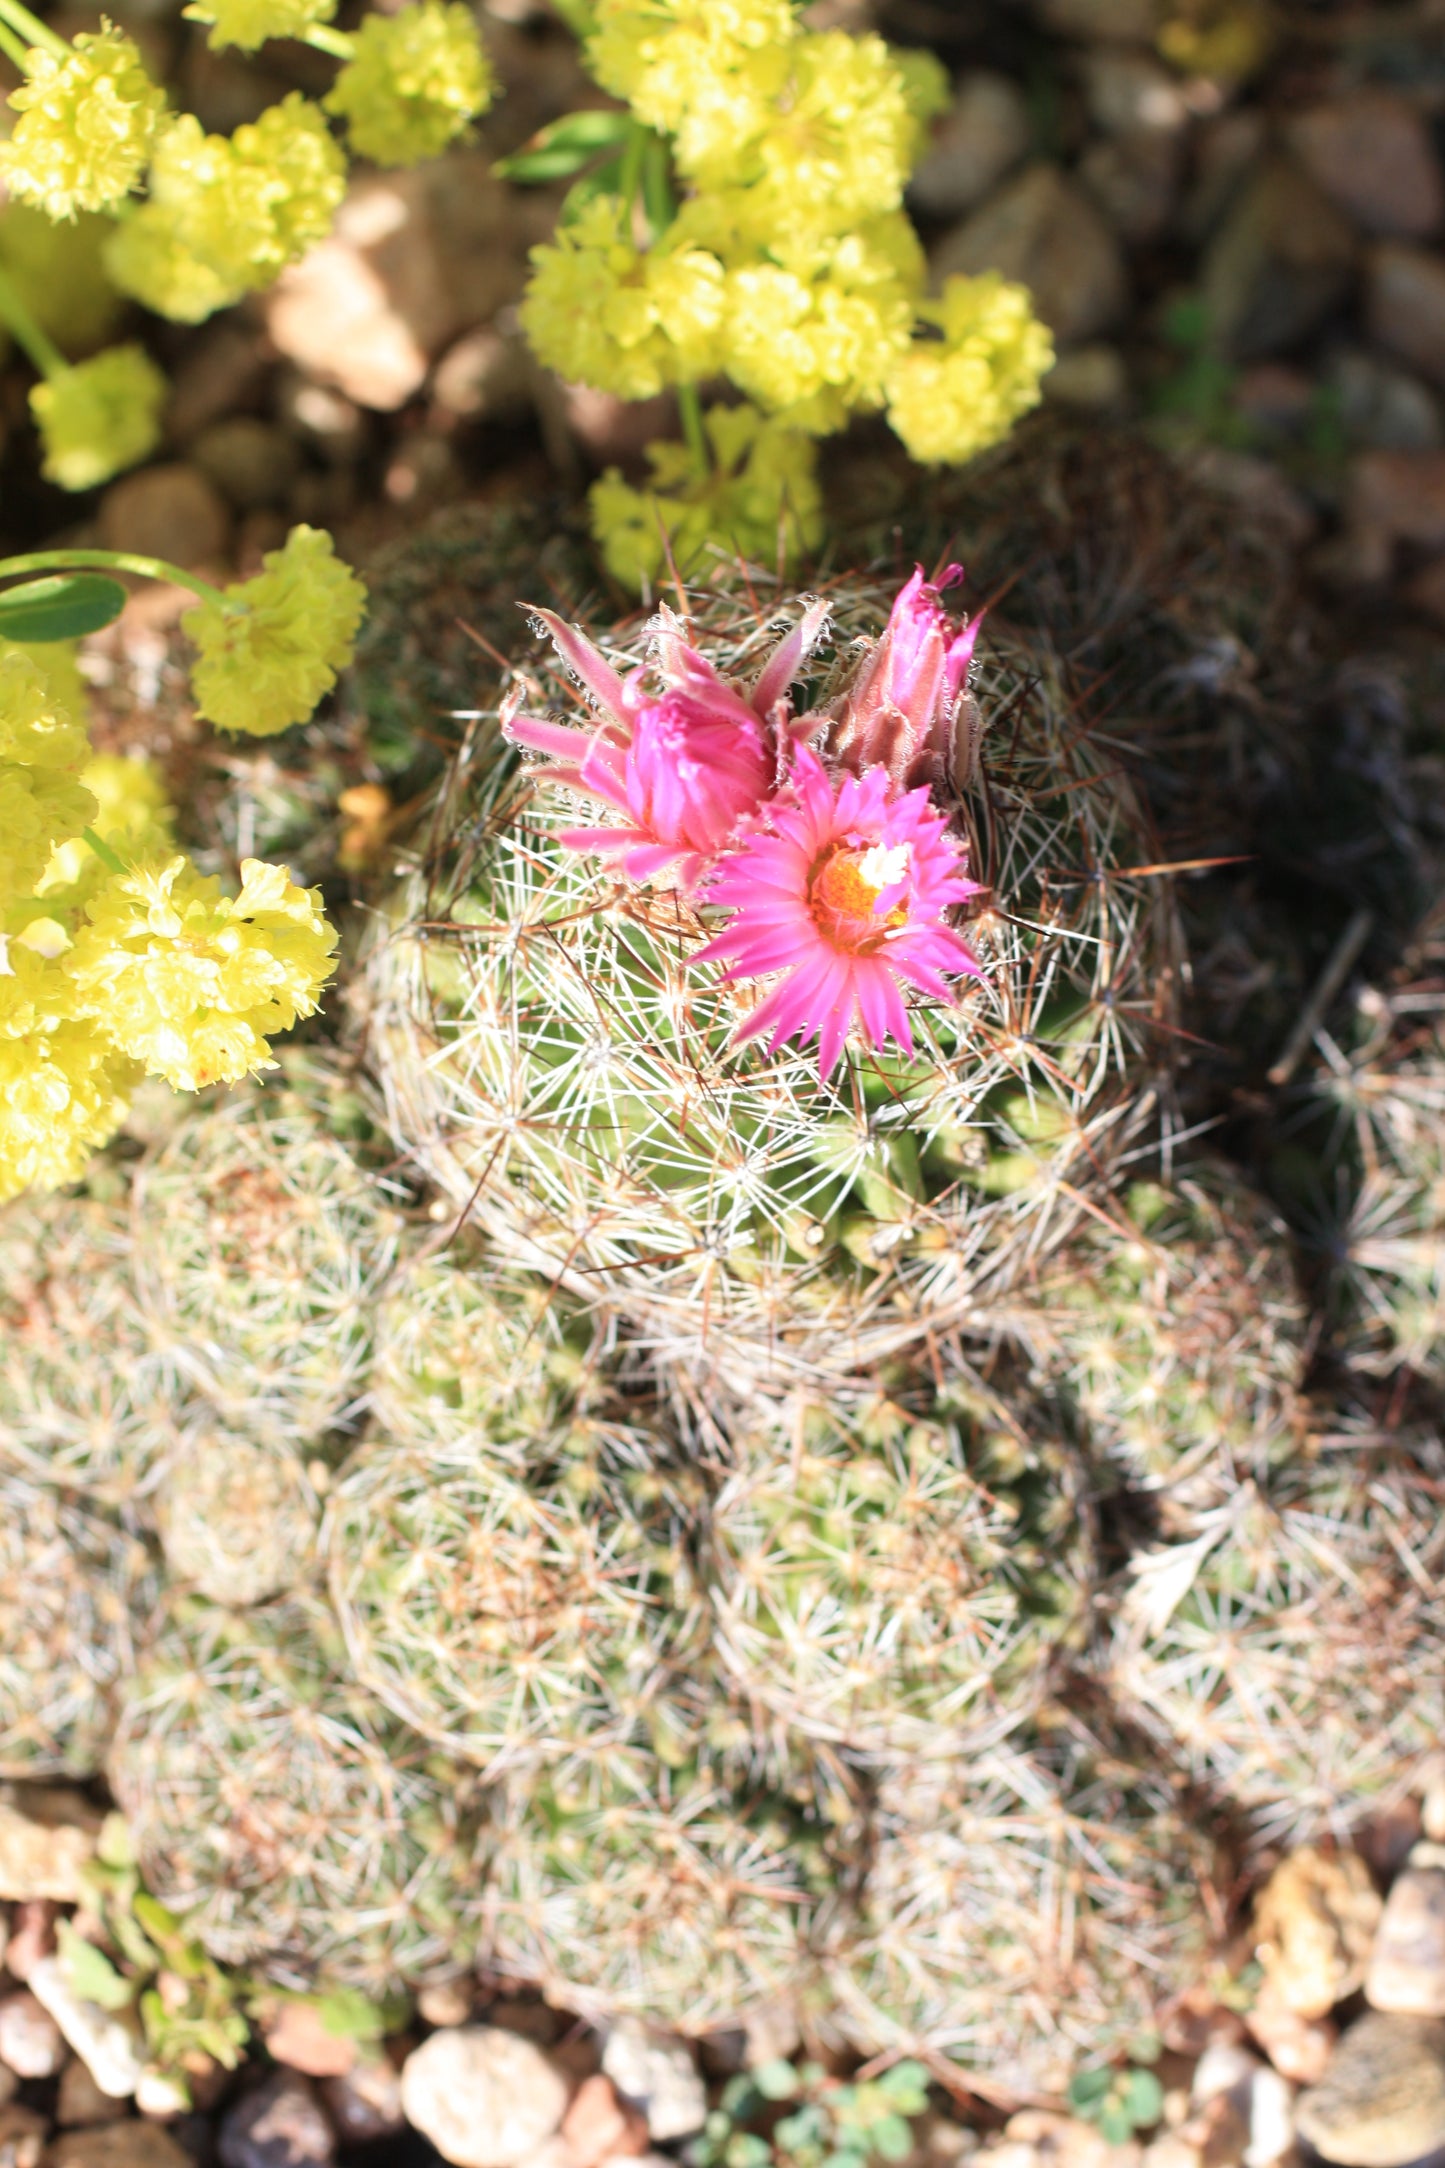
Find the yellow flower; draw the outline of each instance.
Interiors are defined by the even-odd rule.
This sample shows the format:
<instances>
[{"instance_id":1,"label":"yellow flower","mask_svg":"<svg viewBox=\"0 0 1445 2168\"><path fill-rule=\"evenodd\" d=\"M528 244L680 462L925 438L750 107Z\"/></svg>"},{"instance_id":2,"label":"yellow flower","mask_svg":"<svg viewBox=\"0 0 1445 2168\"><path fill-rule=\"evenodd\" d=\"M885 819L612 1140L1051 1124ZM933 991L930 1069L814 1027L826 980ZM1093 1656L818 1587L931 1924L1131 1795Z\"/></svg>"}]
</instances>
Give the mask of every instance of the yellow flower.
<instances>
[{"instance_id":1,"label":"yellow flower","mask_svg":"<svg viewBox=\"0 0 1445 2168\"><path fill-rule=\"evenodd\" d=\"M587 61L596 79L652 127L673 136L680 169L704 186L722 185L736 178L738 157L767 124L772 106L787 77L788 49L798 30L793 0L598 0L595 28L587 43Z\"/></svg>"},{"instance_id":2,"label":"yellow flower","mask_svg":"<svg viewBox=\"0 0 1445 2168\"><path fill-rule=\"evenodd\" d=\"M169 390L166 378L139 345L131 344L109 349L33 386L28 398L42 440L44 477L71 491L87 490L147 457L161 439L161 415Z\"/></svg>"},{"instance_id":3,"label":"yellow flower","mask_svg":"<svg viewBox=\"0 0 1445 2168\"><path fill-rule=\"evenodd\" d=\"M0 1203L29 1187L54 1188L78 1178L91 1154L114 1134L126 1111L127 1095L140 1073L86 1023L74 1019L72 989L60 966L12 940L0 979Z\"/></svg>"},{"instance_id":4,"label":"yellow flower","mask_svg":"<svg viewBox=\"0 0 1445 2168\"><path fill-rule=\"evenodd\" d=\"M317 1009L321 989L331 974L337 937L323 915L319 892L292 884L285 868L243 859L241 892L234 900L223 897L218 880L201 876L185 857L141 859L125 874L113 875L91 900L73 946L61 960L80 1014L90 1018L117 1050L180 1089L195 1090L271 1067L267 1037Z\"/></svg>"},{"instance_id":5,"label":"yellow flower","mask_svg":"<svg viewBox=\"0 0 1445 2168\"><path fill-rule=\"evenodd\" d=\"M870 215L897 209L920 144L919 122L904 75L881 38L831 31L800 35L791 46L789 76L770 122L751 150L750 170L761 199L759 212L781 236L807 221L839 234Z\"/></svg>"},{"instance_id":6,"label":"yellow flower","mask_svg":"<svg viewBox=\"0 0 1445 2168\"><path fill-rule=\"evenodd\" d=\"M0 145L0 178L13 196L41 207L52 219L71 218L77 210L103 210L117 205L140 180L166 103L163 91L148 78L135 43L103 18L99 34L78 33L63 60L38 47L26 54L26 80L8 99L21 117L9 141Z\"/></svg>"},{"instance_id":7,"label":"yellow flower","mask_svg":"<svg viewBox=\"0 0 1445 2168\"><path fill-rule=\"evenodd\" d=\"M182 629L200 651L191 680L199 713L220 727L259 736L272 735L308 717L349 660L365 608L366 589L349 567L335 557L330 535L303 525L293 528L283 549L265 554L262 574L225 589L226 607L208 596L181 618Z\"/></svg>"},{"instance_id":8,"label":"yellow flower","mask_svg":"<svg viewBox=\"0 0 1445 2168\"><path fill-rule=\"evenodd\" d=\"M1006 436L1015 421L1039 402L1041 380L1053 363L1054 351L1049 331L1033 314L1029 291L992 272L971 278L956 276L947 280L940 301L924 304L919 315L942 328L942 341L917 342L894 365L887 383L889 421L912 456L921 462L961 464Z\"/></svg>"},{"instance_id":9,"label":"yellow flower","mask_svg":"<svg viewBox=\"0 0 1445 2168\"><path fill-rule=\"evenodd\" d=\"M214 310L272 282L282 269L327 233L345 189L345 160L318 107L295 92L229 137L206 134L192 114L182 115L162 135L151 166L148 202L134 210L116 234L105 259L109 273L126 292L179 321L199 321Z\"/></svg>"},{"instance_id":10,"label":"yellow flower","mask_svg":"<svg viewBox=\"0 0 1445 2168\"><path fill-rule=\"evenodd\" d=\"M44 669L13 645L0 652L0 903L0 915L33 893L44 873L54 844L78 835L97 813L96 801L79 777L89 750L84 731L50 695Z\"/></svg>"},{"instance_id":11,"label":"yellow flower","mask_svg":"<svg viewBox=\"0 0 1445 2168\"><path fill-rule=\"evenodd\" d=\"M658 442L647 449L653 484L642 491L628 486L617 469L611 469L594 485L589 498L592 530L609 569L622 585L636 591L661 579L670 559L684 578L705 560L711 547L774 567L781 553L787 565L820 542L822 530L822 501L816 473L816 447L807 435L767 420L753 407L712 408L705 418L714 461L710 472L700 475L686 446Z\"/></svg>"},{"instance_id":12,"label":"yellow flower","mask_svg":"<svg viewBox=\"0 0 1445 2168\"><path fill-rule=\"evenodd\" d=\"M232 45L251 52L271 38L302 37L314 24L330 22L336 11L336 0L210 0L208 5L196 0L181 11L186 18L213 26L207 44L213 49Z\"/></svg>"},{"instance_id":13,"label":"yellow flower","mask_svg":"<svg viewBox=\"0 0 1445 2168\"><path fill-rule=\"evenodd\" d=\"M95 812L86 824L125 859L171 853L174 847L174 817L160 772L150 761L113 753L94 755L81 772L80 781L95 801ZM82 838L57 844L35 893L51 916L71 920L110 876L100 858Z\"/></svg>"},{"instance_id":14,"label":"yellow flower","mask_svg":"<svg viewBox=\"0 0 1445 2168\"><path fill-rule=\"evenodd\" d=\"M910 159L910 171L927 147L930 123L948 110L952 102L952 84L947 70L934 54L926 49L889 47L889 58L901 81L914 129Z\"/></svg>"},{"instance_id":15,"label":"yellow flower","mask_svg":"<svg viewBox=\"0 0 1445 2168\"><path fill-rule=\"evenodd\" d=\"M730 270L727 280L728 313L723 335L728 373L749 396L767 409L786 409L790 423L823 432L840 427L851 410L882 405L887 375L907 348L924 267L921 248L905 216L873 219L840 239L775 249L773 257Z\"/></svg>"},{"instance_id":16,"label":"yellow flower","mask_svg":"<svg viewBox=\"0 0 1445 2168\"><path fill-rule=\"evenodd\" d=\"M328 111L345 118L352 151L385 165L404 166L435 156L468 130L470 122L493 102L495 83L470 10L459 1L421 0L390 15L368 12L354 36L354 57L343 67L325 104Z\"/></svg>"},{"instance_id":17,"label":"yellow flower","mask_svg":"<svg viewBox=\"0 0 1445 2168\"><path fill-rule=\"evenodd\" d=\"M645 399L672 383L694 381L713 372L720 362L719 332L725 307L723 267L709 251L691 244L680 221L649 251L639 251L625 230L625 207L614 197L598 197L586 206L576 222L559 227L555 242L532 250L533 275L520 313L537 357L567 380L583 382L626 399Z\"/></svg>"},{"instance_id":18,"label":"yellow flower","mask_svg":"<svg viewBox=\"0 0 1445 2168\"><path fill-rule=\"evenodd\" d=\"M111 216L84 212L69 220L54 221L36 207L11 200L0 217L0 262L32 316L66 355L90 353L107 342L126 305L104 274L101 264L104 244L115 228Z\"/></svg>"}]
</instances>

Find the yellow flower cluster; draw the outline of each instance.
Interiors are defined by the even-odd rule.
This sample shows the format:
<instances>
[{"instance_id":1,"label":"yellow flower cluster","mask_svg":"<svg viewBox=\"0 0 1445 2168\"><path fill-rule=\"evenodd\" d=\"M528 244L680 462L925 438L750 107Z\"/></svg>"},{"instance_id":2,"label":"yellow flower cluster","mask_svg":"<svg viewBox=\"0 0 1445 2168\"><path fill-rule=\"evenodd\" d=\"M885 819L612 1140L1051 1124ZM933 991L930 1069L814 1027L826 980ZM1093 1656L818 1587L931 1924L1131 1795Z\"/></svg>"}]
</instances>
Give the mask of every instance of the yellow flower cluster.
<instances>
[{"instance_id":1,"label":"yellow flower cluster","mask_svg":"<svg viewBox=\"0 0 1445 2168\"><path fill-rule=\"evenodd\" d=\"M647 399L669 384L697 381L721 366L725 286L722 264L707 249L690 245L683 231L655 249L641 250L628 231L626 210L616 197L599 196L586 206L576 221L559 229L556 242L533 250L534 275L520 313L537 357L568 381L581 381L625 399Z\"/></svg>"},{"instance_id":2,"label":"yellow flower cluster","mask_svg":"<svg viewBox=\"0 0 1445 2168\"><path fill-rule=\"evenodd\" d=\"M722 185L732 178L737 145L754 141L766 127L769 111L783 88L796 21L794 0L640 0L598 0L595 26L587 45L588 64L600 85L630 105L641 121L675 139L680 169L703 186Z\"/></svg>"},{"instance_id":3,"label":"yellow flower cluster","mask_svg":"<svg viewBox=\"0 0 1445 2168\"><path fill-rule=\"evenodd\" d=\"M146 458L161 439L161 415L169 390L166 378L138 344L127 344L101 353L33 386L28 398L41 437L46 478L69 490L86 490Z\"/></svg>"},{"instance_id":4,"label":"yellow flower cluster","mask_svg":"<svg viewBox=\"0 0 1445 2168\"><path fill-rule=\"evenodd\" d=\"M271 38L302 37L312 26L332 20L338 0L195 0L182 11L186 18L212 26L207 43L213 50L232 45L251 52Z\"/></svg>"},{"instance_id":5,"label":"yellow flower cluster","mask_svg":"<svg viewBox=\"0 0 1445 2168\"><path fill-rule=\"evenodd\" d=\"M283 268L326 234L345 190L345 160L318 107L295 92L229 137L206 134L192 114L179 117L160 138L150 170L148 201L133 209L114 234L106 254L106 267L118 286L159 313L180 321L197 322L251 290L269 285Z\"/></svg>"},{"instance_id":6,"label":"yellow flower cluster","mask_svg":"<svg viewBox=\"0 0 1445 2168\"><path fill-rule=\"evenodd\" d=\"M191 675L198 712L219 727L258 736L269 736L306 719L349 661L365 608L366 590L349 566L335 556L330 534L301 525L292 529L283 549L265 553L262 574L226 588L224 603L206 596L182 618L182 629L200 651Z\"/></svg>"},{"instance_id":7,"label":"yellow flower cluster","mask_svg":"<svg viewBox=\"0 0 1445 2168\"><path fill-rule=\"evenodd\" d=\"M11 904L30 895L44 873L54 843L78 835L97 814L97 801L80 779L89 751L85 733L53 698L46 670L16 646L0 651L0 838L0 925Z\"/></svg>"},{"instance_id":8,"label":"yellow flower cluster","mask_svg":"<svg viewBox=\"0 0 1445 2168\"><path fill-rule=\"evenodd\" d=\"M470 9L457 0L415 0L394 14L368 13L354 35L352 59L345 65L325 103L327 110L344 118L353 152L389 166L407 166L437 155L468 131L471 122L493 101L495 83Z\"/></svg>"},{"instance_id":9,"label":"yellow flower cluster","mask_svg":"<svg viewBox=\"0 0 1445 2168\"><path fill-rule=\"evenodd\" d=\"M0 973L0 1203L29 1187L53 1188L78 1177L93 1151L110 1139L123 1119L130 1091L141 1075L136 1065L119 1056L89 1020L76 1014L75 991L61 963L37 953L19 940L8 943L7 971Z\"/></svg>"},{"instance_id":10,"label":"yellow flower cluster","mask_svg":"<svg viewBox=\"0 0 1445 2168\"><path fill-rule=\"evenodd\" d=\"M13 197L39 205L52 219L72 218L78 210L99 210L116 206L141 179L165 106L164 93L147 76L136 44L103 19L100 33L78 33L63 59L39 47L26 54L26 79L8 100L21 117L9 141L0 145L0 177Z\"/></svg>"},{"instance_id":11,"label":"yellow flower cluster","mask_svg":"<svg viewBox=\"0 0 1445 2168\"><path fill-rule=\"evenodd\" d=\"M808 435L766 418L753 407L714 408L705 417L712 455L712 471L701 475L684 445L664 441L648 447L652 486L639 490L628 485L615 467L605 474L590 493L592 529L609 570L624 585L634 589L659 582L670 564L685 578L704 562L710 546L772 567L818 545L822 530L822 501L816 473L816 447Z\"/></svg>"},{"instance_id":12,"label":"yellow flower cluster","mask_svg":"<svg viewBox=\"0 0 1445 2168\"><path fill-rule=\"evenodd\" d=\"M1033 314L1028 290L991 272L974 278L950 277L938 302L924 304L920 314L941 328L942 340L916 343L893 367L887 386L890 422L913 457L924 463L961 463L1007 435L1015 420L1039 402L1041 379L1053 365L1054 351L1049 332Z\"/></svg>"}]
</instances>

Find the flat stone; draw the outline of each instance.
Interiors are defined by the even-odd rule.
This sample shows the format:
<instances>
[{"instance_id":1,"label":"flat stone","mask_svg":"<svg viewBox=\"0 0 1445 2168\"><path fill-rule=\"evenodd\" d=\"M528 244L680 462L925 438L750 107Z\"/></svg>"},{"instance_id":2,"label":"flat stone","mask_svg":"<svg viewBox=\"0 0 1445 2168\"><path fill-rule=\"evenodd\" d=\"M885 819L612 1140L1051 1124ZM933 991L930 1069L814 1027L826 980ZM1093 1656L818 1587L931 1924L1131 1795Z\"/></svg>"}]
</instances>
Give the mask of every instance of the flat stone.
<instances>
[{"instance_id":1,"label":"flat stone","mask_svg":"<svg viewBox=\"0 0 1445 2168\"><path fill-rule=\"evenodd\" d=\"M1420 1846L1389 1891L1372 1952L1365 1983L1365 1998L1380 2011L1445 2017L1445 1868L1433 1861L1445 1858L1434 1846Z\"/></svg>"},{"instance_id":2,"label":"flat stone","mask_svg":"<svg viewBox=\"0 0 1445 2168\"><path fill-rule=\"evenodd\" d=\"M95 1829L34 1819L11 1804L0 1802L0 1901L48 1900L59 1904L78 1904L85 1893L83 1870L95 1854Z\"/></svg>"},{"instance_id":3,"label":"flat stone","mask_svg":"<svg viewBox=\"0 0 1445 2168\"><path fill-rule=\"evenodd\" d=\"M277 2071L254 2091L246 2095L227 2111L221 2126L218 2151L222 2168L330 2168L336 2154L332 2129L309 2083L291 2071Z\"/></svg>"},{"instance_id":4,"label":"flat stone","mask_svg":"<svg viewBox=\"0 0 1445 2168\"><path fill-rule=\"evenodd\" d=\"M1309 1845L1290 1854L1275 1870L1256 1901L1254 1921L1255 1949L1277 2001L1286 2009L1306 2018L1321 2016L1361 1984L1382 1905L1363 1861L1352 1853L1333 1854Z\"/></svg>"},{"instance_id":5,"label":"flat stone","mask_svg":"<svg viewBox=\"0 0 1445 2168\"><path fill-rule=\"evenodd\" d=\"M468 2026L435 2033L408 2057L402 2072L402 2105L408 2120L428 2137L453 2168L516 2168L558 2131L568 2103L569 2086L546 2053L534 2043L492 2026Z\"/></svg>"},{"instance_id":6,"label":"flat stone","mask_svg":"<svg viewBox=\"0 0 1445 2168\"><path fill-rule=\"evenodd\" d=\"M98 508L101 542L108 549L162 557L188 570L215 568L225 563L231 531L231 513L215 487L197 468L178 463L164 463L130 474L109 485Z\"/></svg>"},{"instance_id":7,"label":"flat stone","mask_svg":"<svg viewBox=\"0 0 1445 2168\"><path fill-rule=\"evenodd\" d=\"M1321 2083L1301 2095L1295 2107L1296 2130L1328 2161L1350 2168L1402 2168L1445 2144L1445 2020L1369 2011L1343 2034Z\"/></svg>"},{"instance_id":8,"label":"flat stone","mask_svg":"<svg viewBox=\"0 0 1445 2168\"><path fill-rule=\"evenodd\" d=\"M1009 78L989 70L975 70L961 78L952 107L935 128L930 149L915 170L909 185L909 200L917 211L935 218L958 217L975 207L1027 152L1032 134L1023 93Z\"/></svg>"},{"instance_id":9,"label":"flat stone","mask_svg":"<svg viewBox=\"0 0 1445 2168\"><path fill-rule=\"evenodd\" d=\"M690 2046L679 2036L648 2027L633 2018L621 2018L609 2030L602 2052L602 2068L624 2098L645 2113L649 2137L658 2144L689 2137L702 2128L707 2116L706 2091Z\"/></svg>"},{"instance_id":10,"label":"flat stone","mask_svg":"<svg viewBox=\"0 0 1445 2168\"><path fill-rule=\"evenodd\" d=\"M1356 241L1349 224L1297 163L1282 155L1268 160L1236 199L1205 252L1201 267L1201 287L1212 335L1229 357L1242 361L1265 357L1295 344L1313 332L1349 291L1355 269Z\"/></svg>"},{"instance_id":11,"label":"flat stone","mask_svg":"<svg viewBox=\"0 0 1445 2168\"><path fill-rule=\"evenodd\" d=\"M1040 162L1028 168L940 243L932 259L938 279L957 273L972 275L991 269L1030 288L1037 311L1063 346L1083 343L1108 328L1123 311L1127 298L1127 275L1118 242L1086 191L1054 165Z\"/></svg>"},{"instance_id":12,"label":"flat stone","mask_svg":"<svg viewBox=\"0 0 1445 2168\"><path fill-rule=\"evenodd\" d=\"M400 2073L385 2056L374 2056L361 2060L343 2076L324 2079L320 2087L322 2097L342 2145L370 2143L394 2134L405 2126L401 2098Z\"/></svg>"},{"instance_id":13,"label":"flat stone","mask_svg":"<svg viewBox=\"0 0 1445 2168\"><path fill-rule=\"evenodd\" d=\"M31 1968L29 1988L53 2018L68 2044L86 2065L99 2089L115 2098L124 2099L134 2095L144 2066L137 2039L121 2018L74 1994L57 1957L40 1958Z\"/></svg>"},{"instance_id":14,"label":"flat stone","mask_svg":"<svg viewBox=\"0 0 1445 2168\"><path fill-rule=\"evenodd\" d=\"M43 2154L43 2168L194 2168L194 2159L169 2134L150 2123L131 2119L99 2127L63 2133Z\"/></svg>"},{"instance_id":15,"label":"flat stone","mask_svg":"<svg viewBox=\"0 0 1445 2168\"><path fill-rule=\"evenodd\" d=\"M1445 187L1426 123L1414 103L1397 92L1381 87L1363 87L1293 117L1285 127L1286 140L1316 183L1360 230L1373 235L1420 239L1435 232L1445 218Z\"/></svg>"},{"instance_id":16,"label":"flat stone","mask_svg":"<svg viewBox=\"0 0 1445 2168\"><path fill-rule=\"evenodd\" d=\"M24 2079L44 2079L59 2071L65 2059L65 2044L58 2025L32 1992L23 1991L0 1998L0 2060L18 2077Z\"/></svg>"},{"instance_id":17,"label":"flat stone","mask_svg":"<svg viewBox=\"0 0 1445 2168\"><path fill-rule=\"evenodd\" d=\"M1408 244L1391 242L1379 245L1371 254L1367 272L1366 316L1371 338L1436 384L1445 384L1445 260L1438 254Z\"/></svg>"}]
</instances>

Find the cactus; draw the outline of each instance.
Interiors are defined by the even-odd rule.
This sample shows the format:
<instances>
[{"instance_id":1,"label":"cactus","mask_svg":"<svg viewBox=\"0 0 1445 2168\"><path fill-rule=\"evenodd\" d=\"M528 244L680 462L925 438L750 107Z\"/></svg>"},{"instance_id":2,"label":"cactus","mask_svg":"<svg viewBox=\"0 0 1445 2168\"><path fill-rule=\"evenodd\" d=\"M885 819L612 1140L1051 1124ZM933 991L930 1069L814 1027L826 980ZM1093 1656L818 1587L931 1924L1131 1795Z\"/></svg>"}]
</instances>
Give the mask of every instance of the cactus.
<instances>
[{"instance_id":1,"label":"cactus","mask_svg":"<svg viewBox=\"0 0 1445 2168\"><path fill-rule=\"evenodd\" d=\"M255 1967L281 1985L303 1988L319 1978L373 1992L456 1969L466 1956L468 1915L476 1906L481 1879L480 1828L467 1783L379 1713L348 1681L334 1621L321 1603L301 1594L248 1612L220 1609L173 1591L143 1664L127 1689L107 1770L128 1823L145 1883L218 1962Z\"/></svg>"},{"instance_id":2,"label":"cactus","mask_svg":"<svg viewBox=\"0 0 1445 2168\"><path fill-rule=\"evenodd\" d=\"M1011 1729L1039 1701L1051 1658L1081 1634L1091 1578L1066 1478L1055 1464L1031 1499L1029 1483L1004 1488L989 1461L990 1428L999 1436L1005 1465L1019 1454L1020 1419L984 1402L971 1421L922 1420L881 1399L852 1424L825 1408L796 1407L787 1429L745 1438L711 1515L712 1599L719 1656L741 1692L808 1738L833 1741L859 1754L947 1755L962 1740Z\"/></svg>"},{"instance_id":3,"label":"cactus","mask_svg":"<svg viewBox=\"0 0 1445 2168\"><path fill-rule=\"evenodd\" d=\"M239 1607L253 1604L303 1584L313 1571L318 1505L309 1475L280 1443L265 1444L227 1429L206 1414L176 1429L154 1507L170 1575L217 1604Z\"/></svg>"},{"instance_id":4,"label":"cactus","mask_svg":"<svg viewBox=\"0 0 1445 2168\"><path fill-rule=\"evenodd\" d=\"M1365 1808L1402 1796L1445 1723L1445 1608L1437 1592L1445 1542L1439 1512L1438 1446L1422 1443L1419 1462L1404 1449L1344 1431L1316 1458L1306 1455L1262 1480L1221 1475L1216 1500L1178 1515L1171 1543L1136 1558L1104 1648L1104 1677L1121 1708L1198 1782L1243 1816L1260 1843L1299 1843L1326 1833L1342 1835Z\"/></svg>"},{"instance_id":5,"label":"cactus","mask_svg":"<svg viewBox=\"0 0 1445 2168\"><path fill-rule=\"evenodd\" d=\"M1180 1817L1168 1776L1131 1767L1112 1745L1072 1718L1052 1730L933 1763L902 1763L880 1784L873 1852L855 1936L832 1957L827 1974L844 2034L863 2055L917 2053L938 2067L958 2066L973 2091L1000 2099L1062 2090L1078 2061L1126 2050L1151 2035L1160 2005L1189 1982L1203 1960L1212 1850Z\"/></svg>"},{"instance_id":6,"label":"cactus","mask_svg":"<svg viewBox=\"0 0 1445 2168\"><path fill-rule=\"evenodd\" d=\"M839 1378L942 1332L990 1330L989 1308L1079 1220L1086 1194L1148 1122L1169 1046L1179 962L1168 886L1147 872L1157 855L1133 791L1049 678L1002 642L979 687L987 719L983 769L959 813L972 838L970 870L993 894L969 928L985 972L958 1004L916 1010L917 1058L853 1054L839 1084L820 1083L812 1055L727 1050L751 997L685 965L704 928L677 891L629 889L558 846L558 820L483 735L464 751L431 813L425 863L390 903L391 931L374 944L369 971L370 1037L396 1141L505 1251L619 1320L665 1371L748 1397L760 1387ZM776 620L742 595L697 599L692 635L727 676L755 670ZM858 583L834 593L836 682L845 678L883 614L885 591ZM647 642L623 629L615 660L642 658Z\"/></svg>"},{"instance_id":7,"label":"cactus","mask_svg":"<svg viewBox=\"0 0 1445 2168\"><path fill-rule=\"evenodd\" d=\"M96 1773L112 1726L111 1696L132 1661L135 1621L144 1615L154 1590L143 1544L106 1516L21 1475L0 1475L0 1777L15 1778L55 1775L84 1779Z\"/></svg>"}]
</instances>

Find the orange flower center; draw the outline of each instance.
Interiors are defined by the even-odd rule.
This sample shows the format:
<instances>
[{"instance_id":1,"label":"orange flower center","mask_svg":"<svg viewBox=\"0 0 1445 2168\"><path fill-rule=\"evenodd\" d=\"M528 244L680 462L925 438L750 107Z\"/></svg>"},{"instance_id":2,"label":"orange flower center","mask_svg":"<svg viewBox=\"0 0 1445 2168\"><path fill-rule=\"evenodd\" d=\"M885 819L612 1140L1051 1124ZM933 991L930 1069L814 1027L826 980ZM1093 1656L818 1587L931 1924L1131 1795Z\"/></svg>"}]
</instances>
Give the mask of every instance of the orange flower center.
<instances>
[{"instance_id":1,"label":"orange flower center","mask_svg":"<svg viewBox=\"0 0 1445 2168\"><path fill-rule=\"evenodd\" d=\"M809 901L812 914L821 931L837 945L854 950L880 942L887 931L907 924L908 911L899 906L879 916L874 909L880 894L906 874L910 852L907 845L889 850L878 844L862 850L840 842L830 847L816 866L810 883Z\"/></svg>"}]
</instances>

